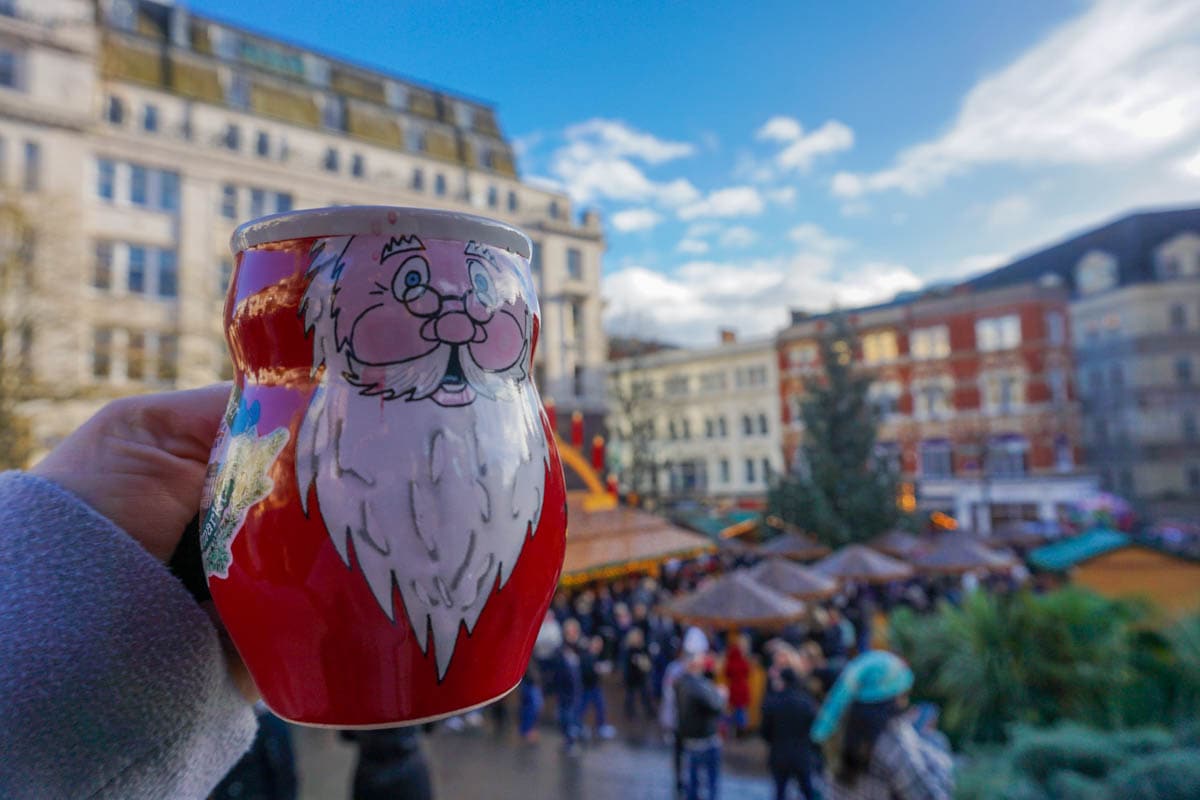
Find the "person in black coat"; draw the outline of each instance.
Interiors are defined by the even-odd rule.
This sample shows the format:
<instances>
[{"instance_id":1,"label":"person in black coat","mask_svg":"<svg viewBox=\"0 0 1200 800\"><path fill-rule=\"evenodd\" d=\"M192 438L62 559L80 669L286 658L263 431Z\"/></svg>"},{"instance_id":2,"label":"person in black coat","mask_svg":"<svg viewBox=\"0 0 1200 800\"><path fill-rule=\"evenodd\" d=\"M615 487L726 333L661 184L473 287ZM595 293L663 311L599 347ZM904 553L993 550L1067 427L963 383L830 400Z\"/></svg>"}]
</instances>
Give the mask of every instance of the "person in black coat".
<instances>
[{"instance_id":1,"label":"person in black coat","mask_svg":"<svg viewBox=\"0 0 1200 800\"><path fill-rule=\"evenodd\" d=\"M781 688L768 694L764 700L762 712L761 732L769 747L768 763L775 783L775 800L784 800L788 784L795 778L806 800L814 798L812 778L817 759L810 738L810 730L819 709L817 703L803 687L795 671L789 668L780 672Z\"/></svg>"},{"instance_id":2,"label":"person in black coat","mask_svg":"<svg viewBox=\"0 0 1200 800\"><path fill-rule=\"evenodd\" d=\"M433 800L433 790L429 767L421 750L418 733L415 727L373 730L342 730L341 737L359 744L359 755L353 779L353 800Z\"/></svg>"}]
</instances>

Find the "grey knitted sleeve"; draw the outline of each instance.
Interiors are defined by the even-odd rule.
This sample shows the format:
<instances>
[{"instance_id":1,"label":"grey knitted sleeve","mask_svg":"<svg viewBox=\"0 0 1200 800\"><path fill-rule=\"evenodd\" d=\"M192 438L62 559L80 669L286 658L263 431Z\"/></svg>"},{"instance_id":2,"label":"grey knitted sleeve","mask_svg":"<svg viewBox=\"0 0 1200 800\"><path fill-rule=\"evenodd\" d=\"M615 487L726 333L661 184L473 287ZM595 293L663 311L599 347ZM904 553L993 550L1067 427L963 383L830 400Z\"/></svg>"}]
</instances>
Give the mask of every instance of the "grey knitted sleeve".
<instances>
[{"instance_id":1,"label":"grey knitted sleeve","mask_svg":"<svg viewBox=\"0 0 1200 800\"><path fill-rule=\"evenodd\" d=\"M228 678L215 628L181 583L135 541L72 494L50 482L21 472L0 473L0 798L204 798L251 744L256 728L254 715Z\"/></svg>"}]
</instances>

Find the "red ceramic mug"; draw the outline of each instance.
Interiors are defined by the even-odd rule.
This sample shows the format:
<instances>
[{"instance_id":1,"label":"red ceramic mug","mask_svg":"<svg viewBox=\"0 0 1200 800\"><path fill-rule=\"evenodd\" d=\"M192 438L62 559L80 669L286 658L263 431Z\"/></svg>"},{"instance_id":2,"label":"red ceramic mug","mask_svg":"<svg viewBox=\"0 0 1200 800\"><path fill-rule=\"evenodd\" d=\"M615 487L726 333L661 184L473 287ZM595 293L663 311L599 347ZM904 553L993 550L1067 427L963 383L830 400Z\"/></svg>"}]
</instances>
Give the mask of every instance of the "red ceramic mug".
<instances>
[{"instance_id":1,"label":"red ceramic mug","mask_svg":"<svg viewBox=\"0 0 1200 800\"><path fill-rule=\"evenodd\" d=\"M268 706L281 717L298 723L344 727L387 726L425 721L485 704L508 693L520 681L561 570L566 520L564 478L552 434L531 377L540 317L529 270L530 241L515 228L483 218L443 211L381 207L345 207L284 213L239 226L231 242L237 261L225 308L226 333L236 373L232 398L213 451L202 503L201 547L208 583L218 611Z\"/></svg>"}]
</instances>

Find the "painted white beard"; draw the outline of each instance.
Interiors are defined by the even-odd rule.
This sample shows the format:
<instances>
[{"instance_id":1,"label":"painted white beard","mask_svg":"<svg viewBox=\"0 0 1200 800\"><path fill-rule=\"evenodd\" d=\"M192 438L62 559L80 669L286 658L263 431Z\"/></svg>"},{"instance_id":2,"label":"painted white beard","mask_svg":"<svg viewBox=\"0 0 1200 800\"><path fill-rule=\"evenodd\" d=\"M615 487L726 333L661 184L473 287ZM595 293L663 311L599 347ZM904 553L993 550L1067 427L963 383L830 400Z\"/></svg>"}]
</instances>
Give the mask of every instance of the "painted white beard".
<instances>
[{"instance_id":1,"label":"painted white beard","mask_svg":"<svg viewBox=\"0 0 1200 800\"><path fill-rule=\"evenodd\" d=\"M512 399L496 401L481 396L465 407L443 407L430 400L411 402L367 396L327 368L307 411L297 438L296 475L306 512L309 487L314 484L322 516L336 550L349 566L348 542L352 539L359 566L380 608L394 621L392 585L398 586L409 621L423 652L428 652L428 630L432 630L439 681L450 664L461 624L471 633L494 587L507 583L528 535L536 531L543 503L548 450L535 392L526 380Z\"/></svg>"}]
</instances>

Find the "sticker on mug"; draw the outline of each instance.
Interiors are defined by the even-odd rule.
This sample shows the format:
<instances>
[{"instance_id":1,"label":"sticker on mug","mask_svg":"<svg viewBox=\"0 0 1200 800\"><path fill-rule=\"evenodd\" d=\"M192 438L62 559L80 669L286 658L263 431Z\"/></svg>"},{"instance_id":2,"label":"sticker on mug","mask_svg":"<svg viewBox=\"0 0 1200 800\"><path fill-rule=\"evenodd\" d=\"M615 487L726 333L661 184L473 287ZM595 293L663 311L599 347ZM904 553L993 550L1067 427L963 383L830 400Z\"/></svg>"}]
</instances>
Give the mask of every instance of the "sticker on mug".
<instances>
[{"instance_id":1,"label":"sticker on mug","mask_svg":"<svg viewBox=\"0 0 1200 800\"><path fill-rule=\"evenodd\" d=\"M344 236L321 239L313 248L301 310L306 330L313 338L313 370L321 376L297 434L295 471L304 512L319 513L337 553L349 568L355 563L384 615L397 622L393 585L398 589L409 624L423 653L433 644L439 681L449 668L461 628L470 636L491 595L507 583L528 539L536 531L544 500L549 451L535 388L528 374L536 301L521 261L513 254L477 244L407 237Z\"/></svg>"},{"instance_id":2,"label":"sticker on mug","mask_svg":"<svg viewBox=\"0 0 1200 800\"><path fill-rule=\"evenodd\" d=\"M232 561L232 543L243 524L250 508L267 497L274 487L269 472L289 438L287 427L280 427L261 437L258 433L258 423L262 408L257 400L248 406L240 391L235 388L216 449L225 451L212 460L203 493L201 507L206 510L200 531L200 545L205 572L210 577L226 578Z\"/></svg>"}]
</instances>

